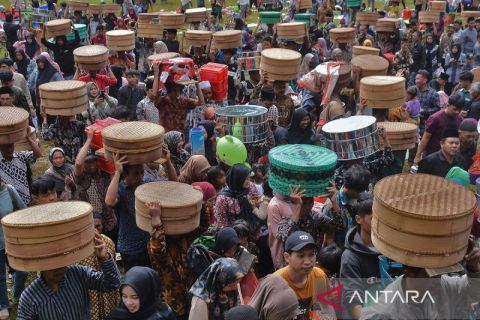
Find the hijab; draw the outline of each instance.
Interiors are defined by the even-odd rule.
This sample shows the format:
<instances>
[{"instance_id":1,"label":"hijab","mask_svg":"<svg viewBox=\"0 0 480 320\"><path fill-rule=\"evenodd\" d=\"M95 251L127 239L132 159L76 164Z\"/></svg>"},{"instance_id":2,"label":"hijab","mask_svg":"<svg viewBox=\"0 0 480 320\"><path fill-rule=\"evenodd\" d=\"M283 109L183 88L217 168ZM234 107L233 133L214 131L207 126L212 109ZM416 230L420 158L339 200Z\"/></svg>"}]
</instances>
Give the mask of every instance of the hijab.
<instances>
[{"instance_id":1,"label":"hijab","mask_svg":"<svg viewBox=\"0 0 480 320\"><path fill-rule=\"evenodd\" d=\"M205 202L213 198L217 195L217 193L214 187L211 183L207 182L195 182L191 184L193 185L192 186L201 188L203 195L203 202Z\"/></svg>"},{"instance_id":2,"label":"hijab","mask_svg":"<svg viewBox=\"0 0 480 320\"><path fill-rule=\"evenodd\" d=\"M184 136L182 132L172 130L165 134L165 142L169 148L170 154L170 159L174 166L176 170L177 174L179 174L181 169L186 163L190 156L190 154L184 149L178 150L178 144L182 141L184 141Z\"/></svg>"},{"instance_id":3,"label":"hijab","mask_svg":"<svg viewBox=\"0 0 480 320\"><path fill-rule=\"evenodd\" d=\"M209 316L209 320L223 320L227 311L235 306L238 300L238 290L227 292L223 291L224 288L242 278L244 275L237 261L231 258L219 258L212 263L199 277L193 285L189 292L193 295L203 300L208 304Z\"/></svg>"},{"instance_id":4,"label":"hijab","mask_svg":"<svg viewBox=\"0 0 480 320\"><path fill-rule=\"evenodd\" d=\"M162 302L161 297L160 299L162 289L160 276L155 270L145 267L135 266L126 273L120 290L120 294L123 287L128 286L132 288L137 294L140 300L140 307L138 311L134 313L130 313L122 300L119 306L114 309L109 315L109 319L114 320L128 319L131 320L142 320L146 319L153 314L159 311L165 311L169 309L168 305Z\"/></svg>"},{"instance_id":5,"label":"hijab","mask_svg":"<svg viewBox=\"0 0 480 320\"><path fill-rule=\"evenodd\" d=\"M330 101L325 108L321 113L320 115L320 119L324 121L326 123L340 118L344 116L349 116L350 112L346 113L344 107L340 102L336 101Z\"/></svg>"},{"instance_id":6,"label":"hijab","mask_svg":"<svg viewBox=\"0 0 480 320\"><path fill-rule=\"evenodd\" d=\"M224 227L217 232L215 236L215 244L212 251L221 256L229 249L240 244L240 241L236 232L232 227Z\"/></svg>"},{"instance_id":7,"label":"hijab","mask_svg":"<svg viewBox=\"0 0 480 320\"><path fill-rule=\"evenodd\" d=\"M117 84L113 86L109 86L109 90L108 92L109 96L116 98L117 98L118 92L118 91L122 86L123 85L122 80L123 70L121 65L112 65L111 64L110 69L114 75L117 80Z\"/></svg>"},{"instance_id":8,"label":"hijab","mask_svg":"<svg viewBox=\"0 0 480 320\"><path fill-rule=\"evenodd\" d=\"M310 72L310 63L314 57L315 56L311 53L307 53L303 58L302 62L300 66L299 71L297 75L297 79L300 79L305 75Z\"/></svg>"},{"instance_id":9,"label":"hijab","mask_svg":"<svg viewBox=\"0 0 480 320\"><path fill-rule=\"evenodd\" d=\"M299 308L298 299L295 293L284 279L274 274L270 274L263 279L255 291L249 303L249 305L256 309L259 314L259 320L273 320L282 319L289 320L294 318L297 314L298 308Z\"/></svg>"},{"instance_id":10,"label":"hijab","mask_svg":"<svg viewBox=\"0 0 480 320\"><path fill-rule=\"evenodd\" d=\"M49 159L51 166L46 173L50 175L53 179L57 191L62 192L65 190L65 180L64 180L67 175L71 175L73 172L73 165L66 162L66 158L62 166L58 167L53 164L53 157L56 152L61 152L65 158L65 153L63 149L58 147L55 147L50 150L49 155Z\"/></svg>"},{"instance_id":11,"label":"hijab","mask_svg":"<svg viewBox=\"0 0 480 320\"><path fill-rule=\"evenodd\" d=\"M304 117L307 116L310 118L310 125L312 121L312 117L309 112L302 108L297 108L294 113L292 119L291 123L288 129L288 133L287 138L289 144L312 144L311 139L313 132L312 128L309 126L305 129L300 128L300 124Z\"/></svg>"},{"instance_id":12,"label":"hijab","mask_svg":"<svg viewBox=\"0 0 480 320\"><path fill-rule=\"evenodd\" d=\"M239 305L229 310L226 314L225 320L259 320L259 318L256 310L250 306L248 305Z\"/></svg>"},{"instance_id":13,"label":"hijab","mask_svg":"<svg viewBox=\"0 0 480 320\"><path fill-rule=\"evenodd\" d=\"M25 52L30 59L32 59L34 58L36 53L40 50L40 47L36 41L34 34L31 32L27 32L25 36L25 39L31 38L32 40L32 44L28 43L28 41L25 41Z\"/></svg>"},{"instance_id":14,"label":"hijab","mask_svg":"<svg viewBox=\"0 0 480 320\"><path fill-rule=\"evenodd\" d=\"M19 53L23 56L22 60L18 60L15 54L15 61L17 68L17 72L21 74L27 79L28 79L28 67L30 63L30 59L27 56L24 50L20 48L19 48L15 50L16 55L18 53Z\"/></svg>"},{"instance_id":15,"label":"hijab","mask_svg":"<svg viewBox=\"0 0 480 320\"><path fill-rule=\"evenodd\" d=\"M198 182L202 180L201 174L206 172L210 168L210 164L209 164L207 159L202 155L192 155L187 161L180 171L180 174L178 178L179 182L190 184L194 182Z\"/></svg>"},{"instance_id":16,"label":"hijab","mask_svg":"<svg viewBox=\"0 0 480 320\"><path fill-rule=\"evenodd\" d=\"M207 134L207 138L204 143L205 151L205 156L208 160L211 166L212 165L213 166L218 164L216 156L216 146L214 141L212 141L212 137L214 136L215 126L215 122L206 120L207 121L202 121L198 123L198 126L200 126L204 127L205 131Z\"/></svg>"},{"instance_id":17,"label":"hijab","mask_svg":"<svg viewBox=\"0 0 480 320\"><path fill-rule=\"evenodd\" d=\"M42 69L38 68L37 85L37 87L41 85L42 84L50 82L53 77L58 71L51 62L51 59L48 53L43 52L45 53L43 53L37 57L37 63L39 62L43 62L44 64L44 68Z\"/></svg>"},{"instance_id":18,"label":"hijab","mask_svg":"<svg viewBox=\"0 0 480 320\"><path fill-rule=\"evenodd\" d=\"M325 59L329 57L329 51L328 53L327 43L325 39L323 38L318 38L317 41L316 47L318 51L322 53L323 58Z\"/></svg>"},{"instance_id":19,"label":"hijab","mask_svg":"<svg viewBox=\"0 0 480 320\"><path fill-rule=\"evenodd\" d=\"M168 48L164 42L162 41L156 41L154 44L155 55L156 54L162 53L166 53L168 52Z\"/></svg>"}]
</instances>

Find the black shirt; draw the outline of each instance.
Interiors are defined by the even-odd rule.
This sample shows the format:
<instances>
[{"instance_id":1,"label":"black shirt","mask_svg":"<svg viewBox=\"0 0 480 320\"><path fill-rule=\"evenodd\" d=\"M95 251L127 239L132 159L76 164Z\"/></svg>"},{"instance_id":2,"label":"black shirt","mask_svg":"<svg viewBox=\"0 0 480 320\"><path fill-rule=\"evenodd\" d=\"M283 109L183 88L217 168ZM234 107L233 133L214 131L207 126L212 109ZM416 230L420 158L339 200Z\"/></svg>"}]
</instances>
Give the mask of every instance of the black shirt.
<instances>
[{"instance_id":1,"label":"black shirt","mask_svg":"<svg viewBox=\"0 0 480 320\"><path fill-rule=\"evenodd\" d=\"M118 101L118 105L126 105L129 113L129 121L137 120L137 116L136 111L137 105L144 97L144 91L137 86L133 87L127 85L123 85L118 91L117 97Z\"/></svg>"},{"instance_id":2,"label":"black shirt","mask_svg":"<svg viewBox=\"0 0 480 320\"><path fill-rule=\"evenodd\" d=\"M480 118L480 99L476 99L471 102L471 106L469 111L468 112L467 118L473 118L478 121Z\"/></svg>"},{"instance_id":3,"label":"black shirt","mask_svg":"<svg viewBox=\"0 0 480 320\"><path fill-rule=\"evenodd\" d=\"M463 160L467 169L464 170L467 170L472 165L473 161L473 159L472 159L476 152L476 145L475 143L469 148L462 148L462 146L460 146L460 153L463 158Z\"/></svg>"},{"instance_id":4,"label":"black shirt","mask_svg":"<svg viewBox=\"0 0 480 320\"><path fill-rule=\"evenodd\" d=\"M3 26L4 30L7 40L7 42L12 43L12 44L18 41L18 32L21 28L22 27L18 24L10 23L4 23Z\"/></svg>"},{"instance_id":5,"label":"black shirt","mask_svg":"<svg viewBox=\"0 0 480 320\"><path fill-rule=\"evenodd\" d=\"M421 160L419 164L418 173L422 173L429 174L442 177L445 177L451 168L456 166L466 170L468 169L464 161L463 157L462 157L459 152L451 164L445 158L441 150L438 151L433 153L429 155L425 158Z\"/></svg>"},{"instance_id":6,"label":"black shirt","mask_svg":"<svg viewBox=\"0 0 480 320\"><path fill-rule=\"evenodd\" d=\"M41 39L41 43L46 46L49 50L53 51L55 61L59 66L61 70L64 74L64 76L72 76L75 72L75 64L73 52L78 46L80 42L79 32L76 29L74 33L75 39L71 42L66 40L63 46L61 46L49 42L44 38Z\"/></svg>"},{"instance_id":7,"label":"black shirt","mask_svg":"<svg viewBox=\"0 0 480 320\"><path fill-rule=\"evenodd\" d=\"M167 40L162 41L165 43L168 49L168 52L179 52L179 42L176 40L171 40L173 41Z\"/></svg>"}]
</instances>

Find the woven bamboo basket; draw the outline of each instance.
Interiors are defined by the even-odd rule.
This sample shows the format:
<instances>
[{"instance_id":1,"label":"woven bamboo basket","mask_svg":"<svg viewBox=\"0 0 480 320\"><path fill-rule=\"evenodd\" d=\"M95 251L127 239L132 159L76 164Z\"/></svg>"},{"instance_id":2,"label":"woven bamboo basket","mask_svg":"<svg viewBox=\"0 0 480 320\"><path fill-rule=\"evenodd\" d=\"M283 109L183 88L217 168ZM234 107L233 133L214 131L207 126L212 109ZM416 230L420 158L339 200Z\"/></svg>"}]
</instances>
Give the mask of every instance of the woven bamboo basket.
<instances>
[{"instance_id":1,"label":"woven bamboo basket","mask_svg":"<svg viewBox=\"0 0 480 320\"><path fill-rule=\"evenodd\" d=\"M45 25L47 37L53 37L66 35L72 31L72 24L71 20L67 19L57 19L46 22Z\"/></svg>"},{"instance_id":2,"label":"woven bamboo basket","mask_svg":"<svg viewBox=\"0 0 480 320\"><path fill-rule=\"evenodd\" d=\"M339 76L336 83L335 88L334 90L338 91L347 86L351 83L352 79L351 74L351 65L349 64L342 64L340 67L339 72ZM317 67L317 69L321 75L325 78L328 76L328 69L325 62L325 66L322 66L322 68Z\"/></svg>"},{"instance_id":3,"label":"woven bamboo basket","mask_svg":"<svg viewBox=\"0 0 480 320\"><path fill-rule=\"evenodd\" d=\"M199 47L206 46L211 40L212 36L212 32L208 31L196 30L187 30L184 35L186 41L188 45Z\"/></svg>"},{"instance_id":4,"label":"woven bamboo basket","mask_svg":"<svg viewBox=\"0 0 480 320\"><path fill-rule=\"evenodd\" d=\"M106 43L108 48L114 51L129 51L135 49L135 34L133 31L125 30L114 30L106 32Z\"/></svg>"},{"instance_id":5,"label":"woven bamboo basket","mask_svg":"<svg viewBox=\"0 0 480 320\"><path fill-rule=\"evenodd\" d=\"M329 31L330 39L332 42L337 43L350 43L350 44L355 42L355 28L334 28Z\"/></svg>"},{"instance_id":6,"label":"woven bamboo basket","mask_svg":"<svg viewBox=\"0 0 480 320\"><path fill-rule=\"evenodd\" d=\"M446 7L447 3L446 1L432 1L430 4L430 11L437 12L444 12L446 11Z\"/></svg>"},{"instance_id":7,"label":"woven bamboo basket","mask_svg":"<svg viewBox=\"0 0 480 320\"><path fill-rule=\"evenodd\" d=\"M90 204L80 201L67 201L35 206L14 212L3 218L2 222L5 238L5 249L11 266L17 270L28 271L37 271L50 270L67 266L75 263L91 255L94 251L93 239L94 235L92 208Z\"/></svg>"},{"instance_id":8,"label":"woven bamboo basket","mask_svg":"<svg viewBox=\"0 0 480 320\"><path fill-rule=\"evenodd\" d=\"M182 29L185 21L185 16L184 14L176 13L172 13L174 12L168 13L160 12L159 15L159 22L162 26L163 29Z\"/></svg>"},{"instance_id":9,"label":"woven bamboo basket","mask_svg":"<svg viewBox=\"0 0 480 320\"><path fill-rule=\"evenodd\" d=\"M389 18L381 18L376 21L376 23L375 28L376 32L391 33L395 33L397 29L396 22L397 24L397 19Z\"/></svg>"},{"instance_id":10,"label":"woven bamboo basket","mask_svg":"<svg viewBox=\"0 0 480 320\"><path fill-rule=\"evenodd\" d=\"M97 71L102 69L108 65L108 57L109 53L108 49L104 46L98 45L86 45L78 48L74 50L73 54L74 54L75 61L79 67L84 70L92 70Z\"/></svg>"},{"instance_id":11,"label":"woven bamboo basket","mask_svg":"<svg viewBox=\"0 0 480 320\"><path fill-rule=\"evenodd\" d=\"M227 30L223 31L218 31L214 33L213 32L213 37L214 47L218 49L230 49L242 47L242 42L241 31L239 30Z\"/></svg>"},{"instance_id":12,"label":"woven bamboo basket","mask_svg":"<svg viewBox=\"0 0 480 320\"><path fill-rule=\"evenodd\" d=\"M39 88L40 92L41 103L45 108L46 113L50 115L73 116L88 109L88 99L85 99L87 92L86 85L84 82L75 80L65 80L63 81L59 81L42 84Z\"/></svg>"},{"instance_id":13,"label":"woven bamboo basket","mask_svg":"<svg viewBox=\"0 0 480 320\"><path fill-rule=\"evenodd\" d=\"M26 129L28 126L28 120L29 116L28 112L22 109L15 107L0 107L0 144L9 144L14 143L23 139L26 137Z\"/></svg>"},{"instance_id":14,"label":"woven bamboo basket","mask_svg":"<svg viewBox=\"0 0 480 320\"><path fill-rule=\"evenodd\" d=\"M378 56L380 53L380 49L366 46L353 46L352 49L352 56L354 57L362 55L373 55Z\"/></svg>"},{"instance_id":15,"label":"woven bamboo basket","mask_svg":"<svg viewBox=\"0 0 480 320\"><path fill-rule=\"evenodd\" d=\"M468 240L476 206L476 199L473 193L457 183L435 176L423 174L398 174L383 179L376 184L374 191L373 216L372 223L372 240L376 248L389 258L409 266L425 268L446 267L454 264L462 260L467 250Z\"/></svg>"},{"instance_id":16,"label":"woven bamboo basket","mask_svg":"<svg viewBox=\"0 0 480 320\"><path fill-rule=\"evenodd\" d=\"M306 33L306 24L302 22L290 22L288 23L280 23L276 24L276 29L278 38L281 39L302 39L305 37Z\"/></svg>"},{"instance_id":17,"label":"woven bamboo basket","mask_svg":"<svg viewBox=\"0 0 480 320\"><path fill-rule=\"evenodd\" d=\"M129 164L140 164L154 161L162 157L162 147L164 139L164 130L162 126L156 124L143 122L125 122L112 125L102 130L103 145L105 150L105 155L107 159L112 159L113 154L118 153L122 156L126 155Z\"/></svg>"},{"instance_id":18,"label":"woven bamboo basket","mask_svg":"<svg viewBox=\"0 0 480 320\"><path fill-rule=\"evenodd\" d=\"M32 148L26 137L25 138L16 142L15 141L14 148L16 152L23 151L28 151L32 150ZM34 127L30 126L30 135L29 135L33 140L38 142L38 139L36 138L35 129Z\"/></svg>"},{"instance_id":19,"label":"woven bamboo basket","mask_svg":"<svg viewBox=\"0 0 480 320\"><path fill-rule=\"evenodd\" d=\"M375 26L377 21L378 20L382 17L377 13L371 12L358 12L356 16L356 21L363 25L370 25Z\"/></svg>"},{"instance_id":20,"label":"woven bamboo basket","mask_svg":"<svg viewBox=\"0 0 480 320\"><path fill-rule=\"evenodd\" d=\"M360 78L369 77L367 76L386 75L387 73L389 64L387 59L386 59L377 55L366 54L368 55L363 55L355 56L351 61L352 66L356 66L356 67L360 68Z\"/></svg>"},{"instance_id":21,"label":"woven bamboo basket","mask_svg":"<svg viewBox=\"0 0 480 320\"><path fill-rule=\"evenodd\" d=\"M360 95L361 99L365 99L367 101L367 105L372 108L392 108L402 106L405 100L405 80L403 77L385 76L368 76L370 77L365 77L360 80Z\"/></svg>"},{"instance_id":22,"label":"woven bamboo basket","mask_svg":"<svg viewBox=\"0 0 480 320\"><path fill-rule=\"evenodd\" d=\"M93 14L100 15L103 13L103 5L97 4L90 4L88 8L88 14L91 15L95 15Z\"/></svg>"},{"instance_id":23,"label":"woven bamboo basket","mask_svg":"<svg viewBox=\"0 0 480 320\"><path fill-rule=\"evenodd\" d=\"M163 29L161 25L157 23L146 23L138 22L137 25L137 37L149 38L158 39L162 39L163 37Z\"/></svg>"},{"instance_id":24,"label":"woven bamboo basket","mask_svg":"<svg viewBox=\"0 0 480 320\"><path fill-rule=\"evenodd\" d=\"M206 8L195 8L191 9L187 9L185 13L185 21L186 23L199 22L205 21L207 18L207 13Z\"/></svg>"},{"instance_id":25,"label":"woven bamboo basket","mask_svg":"<svg viewBox=\"0 0 480 320\"><path fill-rule=\"evenodd\" d=\"M175 52L166 52L168 53L163 53L151 55L147 57L147 60L150 67L155 61L160 61L169 59L176 58L180 56L180 54Z\"/></svg>"},{"instance_id":26,"label":"woven bamboo basket","mask_svg":"<svg viewBox=\"0 0 480 320\"><path fill-rule=\"evenodd\" d=\"M395 151L408 150L414 148L416 144L417 140L417 134L418 126L414 124L409 123L397 122L380 122L376 125L384 127L391 147Z\"/></svg>"},{"instance_id":27,"label":"woven bamboo basket","mask_svg":"<svg viewBox=\"0 0 480 320\"><path fill-rule=\"evenodd\" d=\"M475 19L480 18L480 11L462 11L461 13L461 17L463 21L463 23L466 23L469 17L474 17Z\"/></svg>"},{"instance_id":28,"label":"woven bamboo basket","mask_svg":"<svg viewBox=\"0 0 480 320\"><path fill-rule=\"evenodd\" d=\"M102 7L102 12L103 14L107 14L112 13L118 15L121 13L121 6L117 4L103 4Z\"/></svg>"},{"instance_id":29,"label":"woven bamboo basket","mask_svg":"<svg viewBox=\"0 0 480 320\"><path fill-rule=\"evenodd\" d=\"M419 22L422 23L436 23L439 19L439 12L429 11L420 11L419 14Z\"/></svg>"},{"instance_id":30,"label":"woven bamboo basket","mask_svg":"<svg viewBox=\"0 0 480 320\"><path fill-rule=\"evenodd\" d=\"M284 81L288 80L297 79L296 78L301 61L301 54L295 51L287 49L272 48L263 50L261 54L262 56L260 65L260 69L267 74L268 80L279 80Z\"/></svg>"},{"instance_id":31,"label":"woven bamboo basket","mask_svg":"<svg viewBox=\"0 0 480 320\"><path fill-rule=\"evenodd\" d=\"M153 19L159 19L159 12L154 12L152 13L142 13L138 14L138 18L137 22L142 23L148 23L152 22Z\"/></svg>"},{"instance_id":32,"label":"woven bamboo basket","mask_svg":"<svg viewBox=\"0 0 480 320\"><path fill-rule=\"evenodd\" d=\"M190 185L182 183L169 181L167 182L153 182L144 184L138 187L135 191L135 198L136 220L137 226L144 231L151 232L151 218L149 214L148 203L155 201L159 201L161 208L161 219L167 235L179 235L188 233L195 230L200 225L200 216L203 199L203 194Z\"/></svg>"},{"instance_id":33,"label":"woven bamboo basket","mask_svg":"<svg viewBox=\"0 0 480 320\"><path fill-rule=\"evenodd\" d=\"M87 11L89 6L89 3L87 2L75 0L72 0L68 2L68 6L71 11Z\"/></svg>"},{"instance_id":34,"label":"woven bamboo basket","mask_svg":"<svg viewBox=\"0 0 480 320\"><path fill-rule=\"evenodd\" d=\"M299 10L301 10L310 9L312 6L312 0L300 0L299 5Z\"/></svg>"}]
</instances>

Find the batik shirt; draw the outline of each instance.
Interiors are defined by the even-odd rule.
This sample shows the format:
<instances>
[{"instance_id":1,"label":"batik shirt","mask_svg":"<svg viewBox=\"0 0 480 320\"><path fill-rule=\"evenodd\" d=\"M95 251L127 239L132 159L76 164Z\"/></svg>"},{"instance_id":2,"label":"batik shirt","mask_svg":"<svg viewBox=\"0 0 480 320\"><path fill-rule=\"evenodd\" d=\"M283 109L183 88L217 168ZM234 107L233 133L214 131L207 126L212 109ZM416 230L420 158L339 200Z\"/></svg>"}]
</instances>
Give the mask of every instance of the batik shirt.
<instances>
[{"instance_id":1,"label":"batik shirt","mask_svg":"<svg viewBox=\"0 0 480 320\"><path fill-rule=\"evenodd\" d=\"M28 177L29 166L34 163L34 157L32 151L24 151L20 152L14 152L12 161L8 161L0 154L0 175L1 179L4 183L12 185L17 191L25 204L30 204L30 196L29 181L30 177Z\"/></svg>"}]
</instances>

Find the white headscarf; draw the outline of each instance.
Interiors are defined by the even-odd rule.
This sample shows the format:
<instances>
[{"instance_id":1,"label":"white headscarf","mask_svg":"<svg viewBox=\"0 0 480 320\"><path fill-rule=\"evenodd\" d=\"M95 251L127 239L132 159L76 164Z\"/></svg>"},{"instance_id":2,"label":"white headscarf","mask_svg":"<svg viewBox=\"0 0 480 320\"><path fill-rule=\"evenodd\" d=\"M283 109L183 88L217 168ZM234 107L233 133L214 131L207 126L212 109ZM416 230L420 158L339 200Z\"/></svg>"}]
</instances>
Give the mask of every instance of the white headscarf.
<instances>
[{"instance_id":1,"label":"white headscarf","mask_svg":"<svg viewBox=\"0 0 480 320\"><path fill-rule=\"evenodd\" d=\"M154 43L154 47L155 51L156 54L163 53L167 53L168 51L168 49L166 45L163 41L158 41Z\"/></svg>"}]
</instances>

